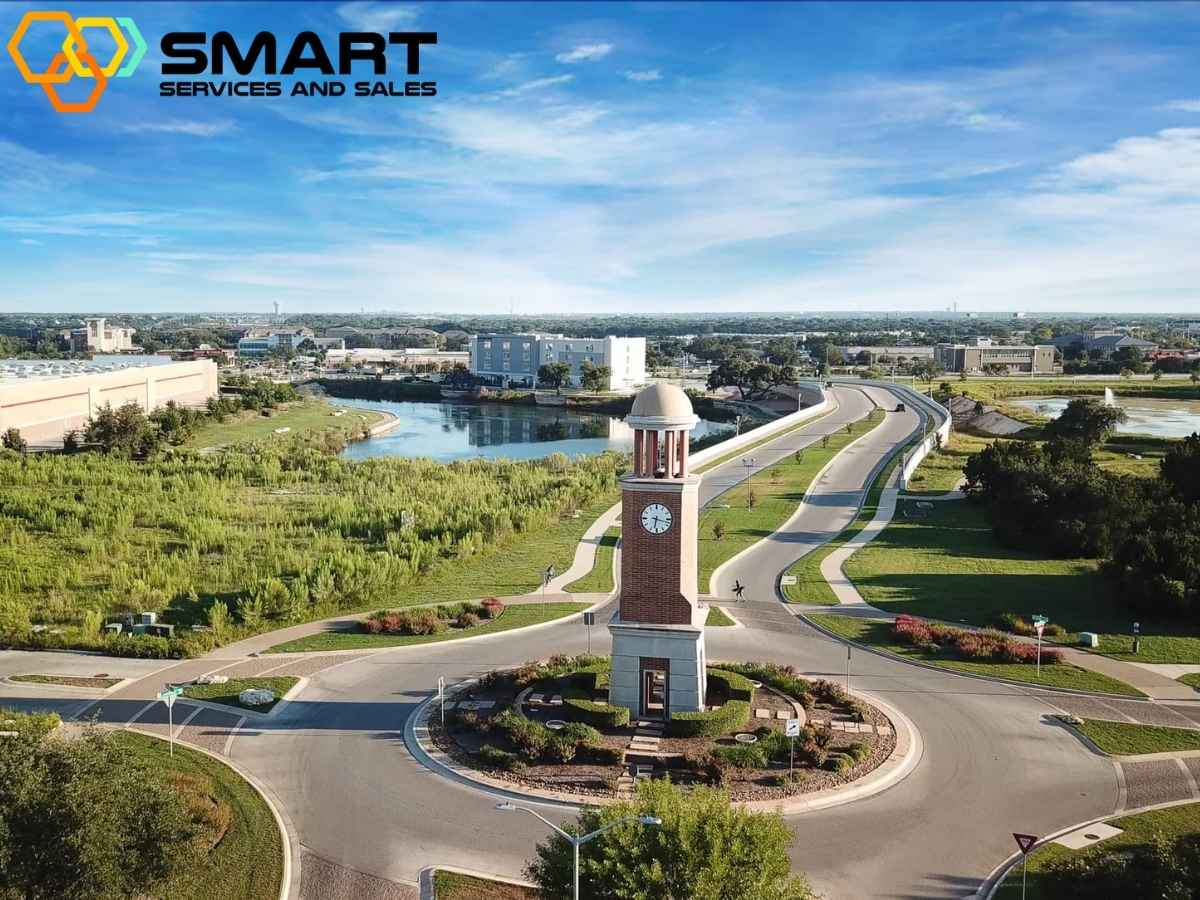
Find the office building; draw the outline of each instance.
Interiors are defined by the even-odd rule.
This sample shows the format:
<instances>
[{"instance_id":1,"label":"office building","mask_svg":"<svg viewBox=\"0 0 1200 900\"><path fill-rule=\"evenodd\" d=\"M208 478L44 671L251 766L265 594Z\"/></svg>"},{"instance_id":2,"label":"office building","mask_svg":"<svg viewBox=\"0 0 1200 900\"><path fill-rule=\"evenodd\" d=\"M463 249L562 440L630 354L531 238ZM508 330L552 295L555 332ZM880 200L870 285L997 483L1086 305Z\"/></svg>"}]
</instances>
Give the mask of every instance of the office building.
<instances>
[{"instance_id":1,"label":"office building","mask_svg":"<svg viewBox=\"0 0 1200 900\"><path fill-rule=\"evenodd\" d=\"M571 367L570 386L579 386L583 363L589 362L597 366L607 366L611 371L606 390L626 390L646 382L645 352L646 346L645 338L626 338L609 336L601 338L575 338L557 334L511 334L473 335L469 341L470 371L486 383L502 387L536 387L539 367L551 363L566 363Z\"/></svg>"},{"instance_id":2,"label":"office building","mask_svg":"<svg viewBox=\"0 0 1200 900\"><path fill-rule=\"evenodd\" d=\"M1052 374L1056 371L1055 362L1055 348L1050 345L1003 345L971 346L964 344L943 344L935 346L935 361L945 372L964 372L970 374L988 373L1000 370L1014 374Z\"/></svg>"}]
</instances>

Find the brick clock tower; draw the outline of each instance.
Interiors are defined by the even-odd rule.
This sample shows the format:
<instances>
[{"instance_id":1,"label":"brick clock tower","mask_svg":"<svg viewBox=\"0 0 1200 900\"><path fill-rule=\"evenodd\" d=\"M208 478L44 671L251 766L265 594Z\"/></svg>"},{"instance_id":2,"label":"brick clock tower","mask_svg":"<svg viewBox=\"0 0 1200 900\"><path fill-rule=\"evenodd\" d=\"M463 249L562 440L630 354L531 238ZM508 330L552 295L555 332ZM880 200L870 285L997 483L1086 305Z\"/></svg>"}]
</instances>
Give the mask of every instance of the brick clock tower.
<instances>
[{"instance_id":1,"label":"brick clock tower","mask_svg":"<svg viewBox=\"0 0 1200 900\"><path fill-rule=\"evenodd\" d=\"M685 391L672 385L656 384L639 393L625 422L634 429L634 463L632 473L622 478L621 589L619 611L608 624L612 639L612 667L608 702L630 709L632 717L668 719L673 712L702 710L706 688L703 616L697 601L697 544L700 477L688 474L688 435L698 421Z\"/></svg>"}]
</instances>

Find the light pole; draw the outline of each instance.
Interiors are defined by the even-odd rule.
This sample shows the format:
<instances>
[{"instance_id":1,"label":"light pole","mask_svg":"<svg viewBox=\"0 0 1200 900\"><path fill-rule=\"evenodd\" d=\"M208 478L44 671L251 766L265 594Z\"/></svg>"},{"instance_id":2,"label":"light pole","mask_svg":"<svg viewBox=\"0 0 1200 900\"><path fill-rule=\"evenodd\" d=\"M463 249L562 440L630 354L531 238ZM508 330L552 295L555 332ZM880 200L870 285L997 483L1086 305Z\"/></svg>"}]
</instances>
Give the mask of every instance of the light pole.
<instances>
[{"instance_id":1,"label":"light pole","mask_svg":"<svg viewBox=\"0 0 1200 900\"><path fill-rule=\"evenodd\" d=\"M580 894L579 861L579 849L582 845L623 824L634 822L647 826L657 826L662 824L661 818L652 816L630 816L609 824L582 836L577 837L567 832L532 809L507 802L501 802L494 807L500 811L511 811L518 810L526 812L536 817L570 843L573 848L573 899L579 900Z\"/></svg>"},{"instance_id":2,"label":"light pole","mask_svg":"<svg viewBox=\"0 0 1200 900\"><path fill-rule=\"evenodd\" d=\"M741 461L743 466L747 469L747 509L752 508L753 504L752 472L757 460L753 457L743 457Z\"/></svg>"}]
</instances>

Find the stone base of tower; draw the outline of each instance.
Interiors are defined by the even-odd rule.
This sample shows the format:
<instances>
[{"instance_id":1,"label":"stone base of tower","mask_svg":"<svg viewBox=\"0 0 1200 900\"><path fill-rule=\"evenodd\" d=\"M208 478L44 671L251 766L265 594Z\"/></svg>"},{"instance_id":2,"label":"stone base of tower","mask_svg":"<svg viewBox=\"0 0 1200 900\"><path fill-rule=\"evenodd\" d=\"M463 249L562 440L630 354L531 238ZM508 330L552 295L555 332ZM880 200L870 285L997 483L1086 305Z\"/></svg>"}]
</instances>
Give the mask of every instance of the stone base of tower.
<instances>
[{"instance_id":1,"label":"stone base of tower","mask_svg":"<svg viewBox=\"0 0 1200 900\"><path fill-rule=\"evenodd\" d=\"M615 617L608 625L612 638L612 663L609 684L609 704L628 708L633 718L669 719L672 713L703 711L706 692L706 656L703 626L683 625L624 623Z\"/></svg>"}]
</instances>

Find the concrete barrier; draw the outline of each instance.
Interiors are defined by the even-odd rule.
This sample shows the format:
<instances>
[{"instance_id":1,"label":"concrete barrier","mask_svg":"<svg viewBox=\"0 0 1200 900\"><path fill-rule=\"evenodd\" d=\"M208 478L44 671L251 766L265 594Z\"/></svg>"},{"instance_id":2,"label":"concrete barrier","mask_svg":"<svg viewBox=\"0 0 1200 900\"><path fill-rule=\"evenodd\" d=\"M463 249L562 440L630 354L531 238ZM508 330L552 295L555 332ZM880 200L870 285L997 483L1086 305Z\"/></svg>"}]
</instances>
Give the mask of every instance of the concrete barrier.
<instances>
[{"instance_id":1,"label":"concrete barrier","mask_svg":"<svg viewBox=\"0 0 1200 900\"><path fill-rule=\"evenodd\" d=\"M773 435L792 428L829 411L835 406L819 383L804 386L819 393L820 401L808 407L778 418L749 431L689 455L689 468L701 465L763 440Z\"/></svg>"},{"instance_id":2,"label":"concrete barrier","mask_svg":"<svg viewBox=\"0 0 1200 900\"><path fill-rule=\"evenodd\" d=\"M924 416L931 417L936 424L913 451L909 453L902 466L900 476L900 488L905 489L909 480L925 457L938 446L939 440L943 444L949 440L952 424L951 411L930 397L909 387L888 381L876 380L861 380L859 381L837 381L841 384L876 387L886 389L897 395L902 401L917 408Z\"/></svg>"}]
</instances>

